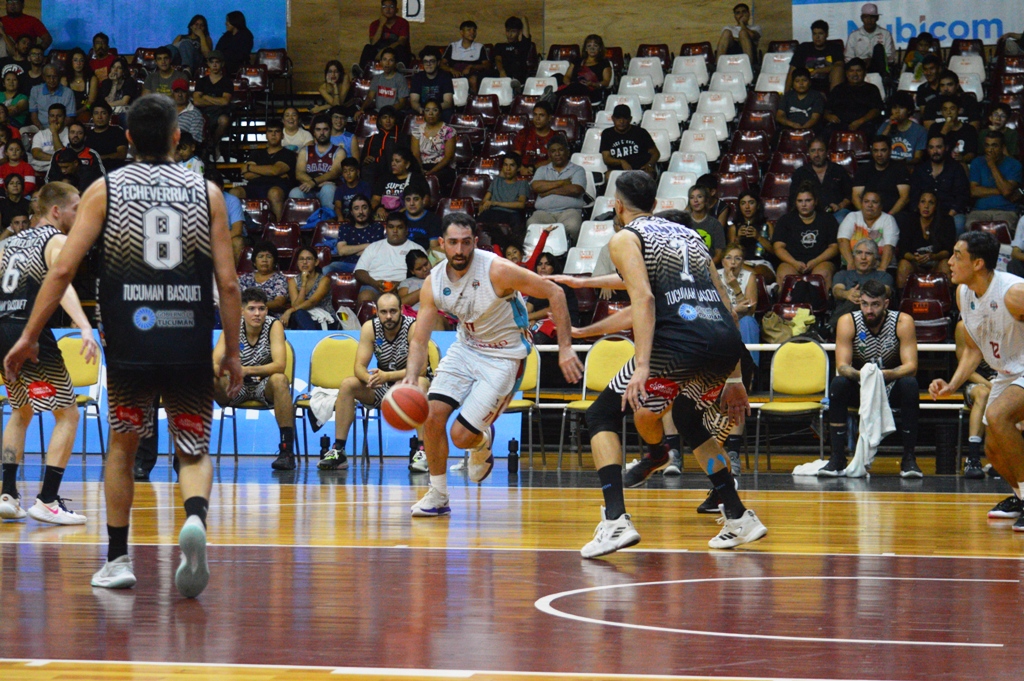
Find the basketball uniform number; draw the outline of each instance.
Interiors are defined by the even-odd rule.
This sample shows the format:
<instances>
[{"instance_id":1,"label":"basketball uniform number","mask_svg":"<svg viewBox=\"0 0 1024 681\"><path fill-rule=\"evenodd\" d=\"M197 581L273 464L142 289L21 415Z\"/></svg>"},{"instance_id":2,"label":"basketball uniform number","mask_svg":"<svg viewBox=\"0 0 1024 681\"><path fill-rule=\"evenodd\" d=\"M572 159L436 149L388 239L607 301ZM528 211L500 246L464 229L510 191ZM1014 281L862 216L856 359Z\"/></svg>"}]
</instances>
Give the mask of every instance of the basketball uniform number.
<instances>
[{"instance_id":1,"label":"basketball uniform number","mask_svg":"<svg viewBox=\"0 0 1024 681\"><path fill-rule=\"evenodd\" d=\"M682 261L682 266L680 272L681 281L695 283L695 279L690 272L690 255L687 242L684 240L673 240L672 245L678 253Z\"/></svg>"},{"instance_id":2,"label":"basketball uniform number","mask_svg":"<svg viewBox=\"0 0 1024 681\"><path fill-rule=\"evenodd\" d=\"M16 254L12 256L0 282L0 288L6 294L12 293L17 289L21 275L20 265L28 258L22 254Z\"/></svg>"},{"instance_id":3,"label":"basketball uniform number","mask_svg":"<svg viewBox=\"0 0 1024 681\"><path fill-rule=\"evenodd\" d=\"M143 216L144 236L144 261L154 269L163 270L172 269L178 266L182 260L182 227L183 219L180 213L172 209L161 207L149 209Z\"/></svg>"},{"instance_id":4,"label":"basketball uniform number","mask_svg":"<svg viewBox=\"0 0 1024 681\"><path fill-rule=\"evenodd\" d=\"M998 359L1001 359L1000 352L1000 344L995 342L990 341L990 345L992 350L993 356Z\"/></svg>"}]
</instances>

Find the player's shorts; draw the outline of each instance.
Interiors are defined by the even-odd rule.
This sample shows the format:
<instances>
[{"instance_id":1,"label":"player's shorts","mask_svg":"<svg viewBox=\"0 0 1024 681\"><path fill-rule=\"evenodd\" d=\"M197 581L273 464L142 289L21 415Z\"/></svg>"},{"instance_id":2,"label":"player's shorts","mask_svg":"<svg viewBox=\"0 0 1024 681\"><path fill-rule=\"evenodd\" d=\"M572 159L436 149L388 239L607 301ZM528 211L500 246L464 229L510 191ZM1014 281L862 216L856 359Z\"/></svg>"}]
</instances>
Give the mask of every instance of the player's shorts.
<instances>
[{"instance_id":1,"label":"player's shorts","mask_svg":"<svg viewBox=\"0 0 1024 681\"><path fill-rule=\"evenodd\" d=\"M214 379L212 363L206 362L195 365L167 365L136 369L126 369L108 366L107 377L109 410L108 417L111 429L120 433L136 433L142 438L153 436L155 420L154 402L158 395L167 414L169 430L179 454L199 456L209 453L214 394Z\"/></svg>"},{"instance_id":2,"label":"player's shorts","mask_svg":"<svg viewBox=\"0 0 1024 681\"><path fill-rule=\"evenodd\" d=\"M992 380L992 385L985 417L983 420L986 426L988 425L987 416L987 410L1008 387L1012 386L1016 386L1024 389L1024 376L1004 376L1000 375Z\"/></svg>"},{"instance_id":3,"label":"player's shorts","mask_svg":"<svg viewBox=\"0 0 1024 681\"><path fill-rule=\"evenodd\" d=\"M457 342L452 345L439 364L428 393L428 399L444 401L456 408L461 407L460 418L478 432L484 432L503 411L520 385L526 359L507 359L488 356L467 348L464 344Z\"/></svg>"},{"instance_id":4,"label":"player's shorts","mask_svg":"<svg viewBox=\"0 0 1024 681\"><path fill-rule=\"evenodd\" d=\"M239 406L246 402L257 402L268 409L271 405L266 398L266 392L269 384L270 376L264 376L256 383L244 382L239 394L229 402L228 406L235 407Z\"/></svg>"},{"instance_id":5,"label":"player's shorts","mask_svg":"<svg viewBox=\"0 0 1024 681\"><path fill-rule=\"evenodd\" d=\"M12 408L19 409L31 403L34 414L68 407L76 404L76 398L71 380L58 345L51 330L46 328L40 335L39 340L38 362L26 361L23 365L16 380L11 380L4 374L4 380ZM0 323L0 352L4 357L21 335L24 327L22 324Z\"/></svg>"}]
</instances>

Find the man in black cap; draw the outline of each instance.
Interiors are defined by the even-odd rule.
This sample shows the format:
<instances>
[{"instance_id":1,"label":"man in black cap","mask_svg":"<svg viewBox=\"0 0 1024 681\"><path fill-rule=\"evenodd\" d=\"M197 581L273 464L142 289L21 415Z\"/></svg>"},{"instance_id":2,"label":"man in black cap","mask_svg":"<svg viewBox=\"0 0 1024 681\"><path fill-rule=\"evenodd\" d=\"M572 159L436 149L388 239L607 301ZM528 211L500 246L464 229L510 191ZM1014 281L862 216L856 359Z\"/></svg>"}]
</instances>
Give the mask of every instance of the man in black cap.
<instances>
[{"instance_id":1,"label":"man in black cap","mask_svg":"<svg viewBox=\"0 0 1024 681\"><path fill-rule=\"evenodd\" d=\"M69 146L55 153L54 160L56 167L51 170L49 182L58 181L65 182L77 188L80 193L96 180L103 177L102 169L96 164L85 165L81 163L78 154Z\"/></svg>"},{"instance_id":2,"label":"man in black cap","mask_svg":"<svg viewBox=\"0 0 1024 681\"><path fill-rule=\"evenodd\" d=\"M613 127L602 130L600 149L604 161L609 170L643 170L653 177L655 173L655 165L660 158L660 153L648 131L641 127L632 124L632 112L628 106L620 104L613 109L612 117Z\"/></svg>"}]
</instances>

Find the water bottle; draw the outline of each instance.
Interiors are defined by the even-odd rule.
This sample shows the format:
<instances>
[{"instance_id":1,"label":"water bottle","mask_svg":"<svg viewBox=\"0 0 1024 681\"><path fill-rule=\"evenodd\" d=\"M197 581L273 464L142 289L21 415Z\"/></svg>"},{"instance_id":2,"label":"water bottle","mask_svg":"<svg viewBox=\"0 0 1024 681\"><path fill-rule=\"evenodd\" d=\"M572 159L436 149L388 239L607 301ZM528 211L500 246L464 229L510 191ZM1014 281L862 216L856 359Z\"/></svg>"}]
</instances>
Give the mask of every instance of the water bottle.
<instances>
[{"instance_id":1,"label":"water bottle","mask_svg":"<svg viewBox=\"0 0 1024 681\"><path fill-rule=\"evenodd\" d=\"M419 449L419 442L418 436L414 434L410 439L409 444L410 448L409 455L409 463L410 465L413 461L414 456Z\"/></svg>"},{"instance_id":2,"label":"water bottle","mask_svg":"<svg viewBox=\"0 0 1024 681\"><path fill-rule=\"evenodd\" d=\"M319 458L322 460L331 447L331 442L329 436L323 434L320 439L320 449Z\"/></svg>"},{"instance_id":3,"label":"water bottle","mask_svg":"<svg viewBox=\"0 0 1024 681\"><path fill-rule=\"evenodd\" d=\"M514 438L509 441L509 451L507 460L508 472L510 476L514 476L518 475L519 463L519 442Z\"/></svg>"},{"instance_id":4,"label":"water bottle","mask_svg":"<svg viewBox=\"0 0 1024 681\"><path fill-rule=\"evenodd\" d=\"M764 253L764 248L760 240L758 240L755 250L755 253L758 258L762 257ZM769 237L769 226L766 222L762 227L761 231L760 236L766 239L770 238Z\"/></svg>"}]
</instances>

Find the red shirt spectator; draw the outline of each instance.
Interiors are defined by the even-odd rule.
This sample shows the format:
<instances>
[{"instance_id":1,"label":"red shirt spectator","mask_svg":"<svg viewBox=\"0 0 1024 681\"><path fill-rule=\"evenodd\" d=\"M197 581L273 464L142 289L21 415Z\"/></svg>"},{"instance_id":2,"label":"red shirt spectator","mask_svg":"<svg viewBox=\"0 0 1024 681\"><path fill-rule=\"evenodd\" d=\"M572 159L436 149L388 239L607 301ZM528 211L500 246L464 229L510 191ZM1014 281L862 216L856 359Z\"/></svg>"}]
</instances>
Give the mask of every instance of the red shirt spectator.
<instances>
[{"instance_id":1,"label":"red shirt spectator","mask_svg":"<svg viewBox=\"0 0 1024 681\"><path fill-rule=\"evenodd\" d=\"M388 44L393 44L402 38L410 38L410 26L407 20L401 17L396 17L393 25L389 26L385 25L381 38L381 42ZM369 38L372 40L379 28L380 24L380 18L370 23L369 32Z\"/></svg>"},{"instance_id":2,"label":"red shirt spectator","mask_svg":"<svg viewBox=\"0 0 1024 681\"><path fill-rule=\"evenodd\" d=\"M32 166L23 160L13 165L9 162L0 165L0 189L2 189L7 177L12 174L17 174L22 176L24 180L24 188L23 192L25 196L29 196L34 193L36 186L36 180L35 171Z\"/></svg>"},{"instance_id":3,"label":"red shirt spectator","mask_svg":"<svg viewBox=\"0 0 1024 681\"><path fill-rule=\"evenodd\" d=\"M38 18L23 13L24 4L23 0L7 0L6 4L7 10L7 15L0 18L0 23L3 27L6 34L16 41L21 35L28 35L33 38L33 43L39 43L45 51L52 42L52 38L45 26Z\"/></svg>"},{"instance_id":4,"label":"red shirt spectator","mask_svg":"<svg viewBox=\"0 0 1024 681\"><path fill-rule=\"evenodd\" d=\"M543 165L548 162L547 145L555 134L554 130L549 129L547 135L541 136L535 127L529 126L518 132L513 143L514 150L521 156L524 167L534 169L539 165Z\"/></svg>"}]
</instances>

